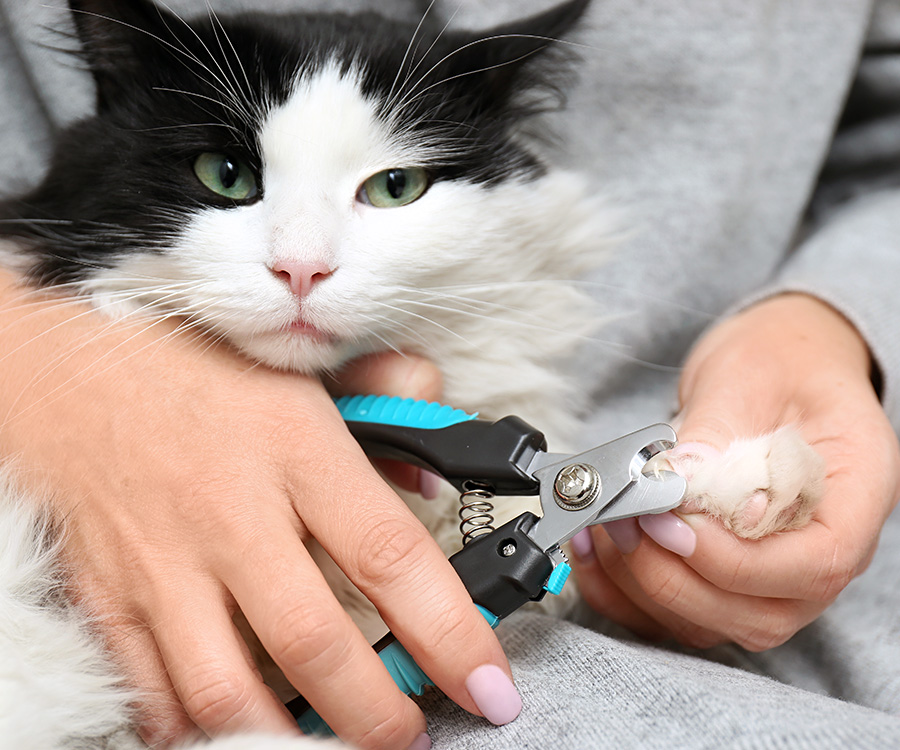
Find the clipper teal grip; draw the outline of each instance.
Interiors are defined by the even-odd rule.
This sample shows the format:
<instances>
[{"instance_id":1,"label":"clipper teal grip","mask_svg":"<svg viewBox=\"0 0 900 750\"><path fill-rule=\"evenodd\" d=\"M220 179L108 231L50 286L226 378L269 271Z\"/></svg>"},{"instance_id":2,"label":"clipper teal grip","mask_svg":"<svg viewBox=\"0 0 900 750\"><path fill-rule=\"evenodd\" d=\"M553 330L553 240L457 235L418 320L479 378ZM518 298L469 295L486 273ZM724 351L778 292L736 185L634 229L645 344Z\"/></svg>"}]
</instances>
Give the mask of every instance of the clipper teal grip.
<instances>
[{"instance_id":1,"label":"clipper teal grip","mask_svg":"<svg viewBox=\"0 0 900 750\"><path fill-rule=\"evenodd\" d=\"M435 402L396 397L368 395L364 396L349 396L336 399L335 403L346 422L364 422L424 429L441 429L456 424L477 419L477 413L471 415L461 410Z\"/></svg>"}]
</instances>

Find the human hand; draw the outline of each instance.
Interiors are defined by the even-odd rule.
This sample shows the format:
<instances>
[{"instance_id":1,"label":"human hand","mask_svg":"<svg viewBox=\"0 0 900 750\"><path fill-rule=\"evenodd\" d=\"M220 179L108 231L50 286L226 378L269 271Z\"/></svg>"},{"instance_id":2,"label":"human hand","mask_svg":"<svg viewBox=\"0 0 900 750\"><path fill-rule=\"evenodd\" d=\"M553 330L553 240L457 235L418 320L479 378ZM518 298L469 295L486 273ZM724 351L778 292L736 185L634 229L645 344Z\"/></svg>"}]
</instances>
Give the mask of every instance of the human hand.
<instances>
[{"instance_id":1,"label":"human hand","mask_svg":"<svg viewBox=\"0 0 900 750\"><path fill-rule=\"evenodd\" d=\"M111 323L79 302L46 300L15 286L12 276L0 275L0 455L18 457L22 485L47 498L53 517L66 520L65 561L71 574L73 595L95 613L100 632L129 681L140 690L140 734L153 746L182 740L201 731L211 735L242 730L299 731L289 714L262 682L231 619L239 607L288 678L342 738L363 748L425 747L426 721L414 702L400 692L374 652L333 597L301 541L314 537L377 607L394 634L443 691L468 711L491 714L482 681L514 701L517 697L501 647L443 554L403 503L374 472L319 381L252 366L225 347L178 332L173 322ZM399 390L410 396L435 397L440 382L427 362L375 358L346 373L351 388L370 391ZM509 721L513 713L492 718Z\"/></svg>"},{"instance_id":2,"label":"human hand","mask_svg":"<svg viewBox=\"0 0 900 750\"><path fill-rule=\"evenodd\" d=\"M881 407L870 379L871 356L857 331L832 308L808 295L792 294L771 298L718 325L698 343L685 366L680 388L683 422L678 432L680 441L705 443L723 451L734 438L755 436L793 424L826 462L825 493L809 526L753 541L738 538L710 516L685 512L614 523L574 540L574 566L584 598L599 613L650 639L673 637L685 645L705 648L730 640L752 651L778 646L819 615L870 561L882 526L900 495L900 454L896 436Z\"/></svg>"}]
</instances>

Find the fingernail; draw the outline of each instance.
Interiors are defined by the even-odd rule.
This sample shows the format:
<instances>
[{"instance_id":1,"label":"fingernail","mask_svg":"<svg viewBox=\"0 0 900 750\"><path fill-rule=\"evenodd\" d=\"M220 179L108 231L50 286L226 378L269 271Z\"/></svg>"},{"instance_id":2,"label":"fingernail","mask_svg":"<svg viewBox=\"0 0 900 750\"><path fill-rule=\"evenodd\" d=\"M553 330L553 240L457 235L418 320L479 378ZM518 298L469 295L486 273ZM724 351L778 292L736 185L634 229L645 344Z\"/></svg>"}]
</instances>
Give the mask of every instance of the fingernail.
<instances>
[{"instance_id":1,"label":"fingernail","mask_svg":"<svg viewBox=\"0 0 900 750\"><path fill-rule=\"evenodd\" d=\"M603 527L612 541L622 554L629 554L635 551L640 543L642 535L638 524L634 518L627 518L603 524Z\"/></svg>"},{"instance_id":2,"label":"fingernail","mask_svg":"<svg viewBox=\"0 0 900 750\"><path fill-rule=\"evenodd\" d=\"M408 750L430 750L432 746L432 741L430 737L427 733L423 733L410 745Z\"/></svg>"},{"instance_id":3,"label":"fingernail","mask_svg":"<svg viewBox=\"0 0 900 750\"><path fill-rule=\"evenodd\" d=\"M640 516L639 521L640 526L648 536L661 546L683 557L689 557L694 551L696 547L696 534L690 526L671 512L661 514Z\"/></svg>"},{"instance_id":4,"label":"fingernail","mask_svg":"<svg viewBox=\"0 0 900 750\"><path fill-rule=\"evenodd\" d=\"M424 469L420 469L419 474L419 492L422 497L427 500L431 500L436 499L439 495L442 482L441 478L435 474Z\"/></svg>"},{"instance_id":5,"label":"fingernail","mask_svg":"<svg viewBox=\"0 0 900 750\"><path fill-rule=\"evenodd\" d=\"M486 664L477 668L466 678L465 685L470 695L478 708L486 719L497 726L512 722L519 714L522 708L522 700L513 683L502 669L496 665Z\"/></svg>"},{"instance_id":6,"label":"fingernail","mask_svg":"<svg viewBox=\"0 0 900 750\"><path fill-rule=\"evenodd\" d=\"M594 557L594 545L590 530L586 528L578 532L571 540L571 547L574 555L578 558L580 562L587 563L591 562Z\"/></svg>"}]
</instances>

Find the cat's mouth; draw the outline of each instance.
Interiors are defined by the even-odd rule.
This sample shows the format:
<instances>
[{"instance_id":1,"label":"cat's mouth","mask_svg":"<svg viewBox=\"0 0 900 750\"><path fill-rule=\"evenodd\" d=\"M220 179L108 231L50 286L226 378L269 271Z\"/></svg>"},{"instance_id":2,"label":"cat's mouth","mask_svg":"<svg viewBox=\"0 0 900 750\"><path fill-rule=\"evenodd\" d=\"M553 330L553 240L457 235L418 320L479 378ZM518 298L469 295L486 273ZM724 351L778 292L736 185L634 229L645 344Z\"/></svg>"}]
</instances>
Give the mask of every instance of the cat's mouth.
<instances>
[{"instance_id":1,"label":"cat's mouth","mask_svg":"<svg viewBox=\"0 0 900 750\"><path fill-rule=\"evenodd\" d=\"M329 344L336 342L336 335L323 331L319 328L301 318L297 318L281 330L288 333L322 343Z\"/></svg>"}]
</instances>

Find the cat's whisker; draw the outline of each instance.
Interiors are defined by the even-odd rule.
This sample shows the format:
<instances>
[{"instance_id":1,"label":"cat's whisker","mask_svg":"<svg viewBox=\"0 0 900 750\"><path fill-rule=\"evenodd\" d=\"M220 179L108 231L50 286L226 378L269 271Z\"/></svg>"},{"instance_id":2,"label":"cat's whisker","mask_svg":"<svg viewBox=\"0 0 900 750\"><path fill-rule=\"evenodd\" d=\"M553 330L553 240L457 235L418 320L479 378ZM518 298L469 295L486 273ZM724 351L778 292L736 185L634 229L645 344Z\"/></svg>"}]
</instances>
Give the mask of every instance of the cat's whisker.
<instances>
[{"instance_id":1,"label":"cat's whisker","mask_svg":"<svg viewBox=\"0 0 900 750\"><path fill-rule=\"evenodd\" d=\"M423 333L395 318L383 315L370 315L365 317L372 325L368 333L384 343L394 351L398 351L398 347L394 344L390 342L382 335L378 331L378 326L387 332L396 334L407 339L415 339L427 347L429 344L429 340Z\"/></svg>"},{"instance_id":2,"label":"cat's whisker","mask_svg":"<svg viewBox=\"0 0 900 750\"><path fill-rule=\"evenodd\" d=\"M428 16L432 10L436 0L430 0L415 29L407 45L402 59L387 95L386 99L388 108L392 107L395 89L415 44L418 50L416 42L419 34ZM404 81L404 86L408 79L408 74Z\"/></svg>"},{"instance_id":3,"label":"cat's whisker","mask_svg":"<svg viewBox=\"0 0 900 750\"><path fill-rule=\"evenodd\" d=\"M368 335L379 341L390 350L402 356L404 354L402 350L387 338L375 330L369 330Z\"/></svg>"},{"instance_id":4,"label":"cat's whisker","mask_svg":"<svg viewBox=\"0 0 900 750\"><path fill-rule=\"evenodd\" d=\"M52 404L68 386L78 380L89 369L108 359L117 353L120 348L128 344L146 331L166 321L163 317L159 319L149 319L147 326L141 328L127 338L108 349L104 349L98 358L85 368L54 387L46 394L14 414L12 413L25 394L44 381L58 368L82 351L92 343L96 342L102 335L120 331L117 321L110 321L108 325L96 330L84 341L78 344L73 348L69 348L35 373L16 398L11 403L4 421L0 426L0 431L14 418L18 418L38 408L56 393L58 397L51 399ZM98 373L94 373L94 377L107 371L114 365L110 365ZM127 356L131 357L139 353L146 347L142 347Z\"/></svg>"},{"instance_id":5,"label":"cat's whisker","mask_svg":"<svg viewBox=\"0 0 900 750\"><path fill-rule=\"evenodd\" d=\"M63 321L44 329L32 336L30 340L7 352L0 359L0 363L34 341L51 334L59 328L78 321L82 318L95 315L103 310L106 305L100 304L95 300L93 305L73 316L68 317ZM111 329L117 321L124 321L131 317L140 317L155 308L152 303L143 305L117 318L109 320L101 330ZM33 316L41 314L46 310L46 306L41 306L35 311L30 312L23 317L9 324L1 330L6 331L10 327L27 320ZM87 300L75 298L70 300L61 300L61 305L70 305L74 303L87 304ZM147 320L173 316L157 314L147 318ZM138 295L133 295L133 299L140 299ZM124 301L128 302L128 296ZM121 303L117 299L116 304Z\"/></svg>"},{"instance_id":6,"label":"cat's whisker","mask_svg":"<svg viewBox=\"0 0 900 750\"><path fill-rule=\"evenodd\" d=\"M522 320L506 320L498 319L495 315L443 305L431 302L408 300L403 300L406 304L438 311L451 313L473 318L519 326L524 326L536 330L560 333L568 332L556 327L527 323ZM532 317L537 320L542 319L537 315L524 309L498 305L492 312L503 311Z\"/></svg>"},{"instance_id":7,"label":"cat's whisker","mask_svg":"<svg viewBox=\"0 0 900 750\"><path fill-rule=\"evenodd\" d=\"M414 288L404 289L409 293L448 290L463 292L470 291L490 294L499 291L526 287L529 291L542 287L563 286L594 290L607 290L646 300L651 300L655 303L672 309L687 312L710 321L716 317L714 313L684 304L676 300L662 298L657 294L646 293L637 288L616 285L591 279L548 278L506 281L476 282L435 287L428 290L421 290Z\"/></svg>"},{"instance_id":8,"label":"cat's whisker","mask_svg":"<svg viewBox=\"0 0 900 750\"><path fill-rule=\"evenodd\" d=\"M205 65L188 49L181 43L180 47L147 30L129 23L120 19L89 11L81 10L74 10L73 12L89 16L119 25L132 31L142 34L155 41L179 55L185 57L199 66L215 77L215 73ZM181 21L184 22L180 17L169 8L165 6L170 13ZM172 35L177 39L177 35ZM166 5L161 2L160 5Z\"/></svg>"},{"instance_id":9,"label":"cat's whisker","mask_svg":"<svg viewBox=\"0 0 900 750\"><path fill-rule=\"evenodd\" d=\"M492 308L499 308L508 307L505 304L492 299L483 298L467 295L450 294L438 288L399 287L397 291L410 295L418 295L419 298L427 301L442 300L451 300L458 303L473 307L478 306Z\"/></svg>"},{"instance_id":10,"label":"cat's whisker","mask_svg":"<svg viewBox=\"0 0 900 750\"><path fill-rule=\"evenodd\" d=\"M454 337L463 341L468 341L465 337L440 323L428 317L379 300L375 302L381 306L399 313L405 314L420 320L436 327L444 331Z\"/></svg>"},{"instance_id":11,"label":"cat's whisker","mask_svg":"<svg viewBox=\"0 0 900 750\"><path fill-rule=\"evenodd\" d=\"M406 87L413 76L453 22L459 12L460 7L456 8L428 48L406 75L402 85L398 91L398 95L403 92ZM393 109L401 109L395 103L392 86L391 93L388 97L388 108ZM422 19L423 23L434 4L434 0L432 1Z\"/></svg>"},{"instance_id":12,"label":"cat's whisker","mask_svg":"<svg viewBox=\"0 0 900 750\"><path fill-rule=\"evenodd\" d=\"M221 93L226 94L232 105L240 112L236 114L238 119L248 125L253 125L254 119L250 110L251 104L247 99L246 93L241 92L236 80L229 80L227 74L216 57L194 28L183 18L170 7L162 3L173 16L185 27L201 46L212 63L219 70L218 74L208 65L204 63L179 38L173 31L173 36L178 39L185 55L209 74L220 85L217 87L206 81L212 88L217 88ZM218 37L213 20L214 12L207 1L208 9L212 31L218 42L220 50L224 56L224 50ZM226 61L233 78L234 74L230 64Z\"/></svg>"},{"instance_id":13,"label":"cat's whisker","mask_svg":"<svg viewBox=\"0 0 900 750\"><path fill-rule=\"evenodd\" d=\"M218 58L195 30L191 26L181 19L201 45L218 70L220 75L215 77L225 88L225 90L232 102L243 113L244 123L251 124L255 121L251 113L252 104L247 97L247 91L242 90L223 46L217 28L218 18L207 0L207 10L210 21L210 26L223 60L228 69L227 73Z\"/></svg>"},{"instance_id":14,"label":"cat's whisker","mask_svg":"<svg viewBox=\"0 0 900 750\"><path fill-rule=\"evenodd\" d=\"M540 49L532 51L513 59L494 65L470 71L445 78L429 85L423 89L419 90L419 86L426 81L429 76L442 65L454 56L460 54L474 46L505 38L526 38L544 40L551 44L560 41L558 40L534 35L516 34L504 34L485 37L469 42L444 56L430 67L414 84L404 97L396 105L396 109L402 109L410 104L415 99L408 99L411 97L418 98L429 90L444 83L471 75L503 67L527 58L539 53Z\"/></svg>"},{"instance_id":15,"label":"cat's whisker","mask_svg":"<svg viewBox=\"0 0 900 750\"><path fill-rule=\"evenodd\" d=\"M178 125L158 126L158 127L134 129L131 132L136 132L145 133L184 129L203 129L219 127L227 129L237 134L241 134L240 130L229 123L219 122L208 122L204 123L197 123Z\"/></svg>"},{"instance_id":16,"label":"cat's whisker","mask_svg":"<svg viewBox=\"0 0 900 750\"><path fill-rule=\"evenodd\" d=\"M218 101L214 98L197 92L193 92L181 89L177 89L166 87L154 87L153 90L158 91L184 95L188 97L194 98L211 102L226 109L239 119L243 116L241 113L231 105ZM206 110L207 114L211 114Z\"/></svg>"},{"instance_id":17,"label":"cat's whisker","mask_svg":"<svg viewBox=\"0 0 900 750\"><path fill-rule=\"evenodd\" d=\"M253 91L253 87L251 83L246 69L230 37L227 33L221 21L209 1L208 6L212 15L219 27L230 48L247 87L247 91Z\"/></svg>"}]
</instances>

